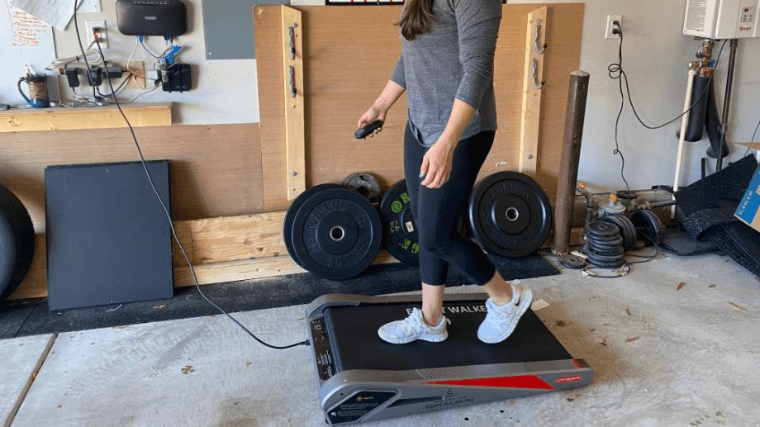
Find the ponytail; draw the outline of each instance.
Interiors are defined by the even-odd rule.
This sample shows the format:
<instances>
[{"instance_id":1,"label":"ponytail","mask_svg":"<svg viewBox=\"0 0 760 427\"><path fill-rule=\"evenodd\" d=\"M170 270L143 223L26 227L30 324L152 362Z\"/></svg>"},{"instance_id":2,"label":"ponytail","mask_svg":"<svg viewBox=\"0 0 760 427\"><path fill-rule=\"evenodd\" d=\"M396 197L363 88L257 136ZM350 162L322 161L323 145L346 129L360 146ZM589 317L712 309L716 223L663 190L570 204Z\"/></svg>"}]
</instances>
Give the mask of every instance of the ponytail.
<instances>
[{"instance_id":1,"label":"ponytail","mask_svg":"<svg viewBox=\"0 0 760 427\"><path fill-rule=\"evenodd\" d=\"M402 36L407 40L414 40L418 35L423 34L429 31L431 24L435 19L432 2L434 0L406 0L404 8L398 25L400 26Z\"/></svg>"}]
</instances>

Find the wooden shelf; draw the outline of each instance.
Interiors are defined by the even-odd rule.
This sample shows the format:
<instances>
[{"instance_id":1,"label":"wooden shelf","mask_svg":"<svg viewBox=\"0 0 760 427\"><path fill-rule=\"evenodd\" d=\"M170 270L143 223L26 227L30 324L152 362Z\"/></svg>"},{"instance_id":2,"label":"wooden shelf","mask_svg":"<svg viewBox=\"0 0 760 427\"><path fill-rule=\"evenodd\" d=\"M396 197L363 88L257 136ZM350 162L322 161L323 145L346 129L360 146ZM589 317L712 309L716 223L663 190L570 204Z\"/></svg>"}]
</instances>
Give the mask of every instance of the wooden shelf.
<instances>
[{"instance_id":1,"label":"wooden shelf","mask_svg":"<svg viewBox=\"0 0 760 427\"><path fill-rule=\"evenodd\" d=\"M120 128L127 126L115 105L100 107L49 108L35 109L16 109L0 112L0 132L19 132ZM133 127L168 126L172 125L171 104L128 104L121 107Z\"/></svg>"}]
</instances>

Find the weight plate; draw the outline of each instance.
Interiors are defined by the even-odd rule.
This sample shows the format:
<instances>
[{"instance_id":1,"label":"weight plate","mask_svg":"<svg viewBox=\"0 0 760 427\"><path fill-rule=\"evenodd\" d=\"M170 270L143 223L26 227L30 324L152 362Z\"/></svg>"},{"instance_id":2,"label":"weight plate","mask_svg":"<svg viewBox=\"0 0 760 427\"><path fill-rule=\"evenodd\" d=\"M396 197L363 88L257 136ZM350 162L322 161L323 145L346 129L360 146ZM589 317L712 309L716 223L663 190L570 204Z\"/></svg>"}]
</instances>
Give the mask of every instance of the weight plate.
<instances>
[{"instance_id":1,"label":"weight plate","mask_svg":"<svg viewBox=\"0 0 760 427\"><path fill-rule=\"evenodd\" d=\"M613 246L600 246L591 241L590 240L587 244L590 250L597 254L601 255L612 256L620 256L624 255L625 251L621 245Z\"/></svg>"},{"instance_id":2,"label":"weight plate","mask_svg":"<svg viewBox=\"0 0 760 427\"><path fill-rule=\"evenodd\" d=\"M552 221L551 205L546 195L538 183L525 174L512 171L491 174L477 184L470 198L468 216L473 237L488 252L505 257L520 257L528 255L539 249L546 240L551 229Z\"/></svg>"},{"instance_id":3,"label":"weight plate","mask_svg":"<svg viewBox=\"0 0 760 427\"><path fill-rule=\"evenodd\" d=\"M592 235L586 234L586 240L591 243L597 246L604 247L622 247L623 241L623 236L617 235L611 238L603 238L605 239L598 238Z\"/></svg>"},{"instance_id":4,"label":"weight plate","mask_svg":"<svg viewBox=\"0 0 760 427\"><path fill-rule=\"evenodd\" d=\"M359 192L361 194L369 199L373 203L378 201L381 191L381 187L376 177L369 173L364 172L360 173L354 173L346 177L343 182L343 186Z\"/></svg>"},{"instance_id":5,"label":"weight plate","mask_svg":"<svg viewBox=\"0 0 760 427\"><path fill-rule=\"evenodd\" d=\"M659 245L661 241L663 226L658 216L651 211L647 210L640 210L632 213L630 219L637 232L637 237L644 241L645 246Z\"/></svg>"},{"instance_id":6,"label":"weight plate","mask_svg":"<svg viewBox=\"0 0 760 427\"><path fill-rule=\"evenodd\" d=\"M293 223L296 213L307 199L316 194L328 188L342 188L339 184L327 183L315 186L302 192L291 204L286 213L283 224L283 241L290 256L299 266L304 267L300 260L298 259L293 247L292 232Z\"/></svg>"},{"instance_id":7,"label":"weight plate","mask_svg":"<svg viewBox=\"0 0 760 427\"><path fill-rule=\"evenodd\" d=\"M600 239L609 238L610 240L615 239L620 235L619 228L614 225L604 221L592 221L587 224L585 228L587 235L591 235Z\"/></svg>"},{"instance_id":8,"label":"weight plate","mask_svg":"<svg viewBox=\"0 0 760 427\"><path fill-rule=\"evenodd\" d=\"M604 255L599 254L589 249L587 245L583 245L582 252L588 256L588 261L592 264L599 267L610 268L615 268L621 266L624 262L624 255L618 255L614 256Z\"/></svg>"},{"instance_id":9,"label":"weight plate","mask_svg":"<svg viewBox=\"0 0 760 427\"><path fill-rule=\"evenodd\" d=\"M574 255L562 255L559 259L560 264L568 268L575 269L583 269L586 265L586 261L584 258Z\"/></svg>"},{"instance_id":10,"label":"weight plate","mask_svg":"<svg viewBox=\"0 0 760 427\"><path fill-rule=\"evenodd\" d=\"M385 192L380 203L380 212L385 233L384 247L395 258L405 264L415 266L419 266L419 254L418 235L411 208L405 180L400 180Z\"/></svg>"},{"instance_id":11,"label":"weight plate","mask_svg":"<svg viewBox=\"0 0 760 427\"><path fill-rule=\"evenodd\" d=\"M635 228L626 215L609 215L602 218L605 221L617 225L624 240L623 245L626 251L634 249L637 241L636 231Z\"/></svg>"},{"instance_id":12,"label":"weight plate","mask_svg":"<svg viewBox=\"0 0 760 427\"><path fill-rule=\"evenodd\" d=\"M319 277L332 280L345 280L356 276L369 267L377 256L382 242L382 226L380 217L372 203L356 191L341 187L339 188L327 188L316 193L304 201L294 214L291 231L293 250L303 267Z\"/></svg>"}]
</instances>

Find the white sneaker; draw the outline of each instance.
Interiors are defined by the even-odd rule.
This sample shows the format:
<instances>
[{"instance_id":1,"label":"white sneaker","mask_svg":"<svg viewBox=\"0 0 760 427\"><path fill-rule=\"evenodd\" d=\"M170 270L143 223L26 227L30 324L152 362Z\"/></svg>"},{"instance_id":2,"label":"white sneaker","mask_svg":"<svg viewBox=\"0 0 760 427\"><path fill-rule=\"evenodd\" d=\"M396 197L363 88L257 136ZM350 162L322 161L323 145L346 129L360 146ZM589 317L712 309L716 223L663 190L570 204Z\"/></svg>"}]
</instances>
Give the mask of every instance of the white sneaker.
<instances>
[{"instance_id":1,"label":"white sneaker","mask_svg":"<svg viewBox=\"0 0 760 427\"><path fill-rule=\"evenodd\" d=\"M444 315L436 326L430 326L424 321L422 311L414 307L412 313L405 319L388 323L382 326L378 330L378 334L380 338L389 343L396 344L404 344L412 342L418 339L431 342L440 342L446 340L448 336L446 325L451 322Z\"/></svg>"},{"instance_id":2,"label":"white sneaker","mask_svg":"<svg viewBox=\"0 0 760 427\"><path fill-rule=\"evenodd\" d=\"M501 342L511 335L521 317L527 310L530 306L532 301L532 294L531 290L522 286L511 285L513 290L513 296L512 301L503 305L498 305L490 298L486 301L487 313L486 317L478 329L478 338L485 343L493 344Z\"/></svg>"}]
</instances>

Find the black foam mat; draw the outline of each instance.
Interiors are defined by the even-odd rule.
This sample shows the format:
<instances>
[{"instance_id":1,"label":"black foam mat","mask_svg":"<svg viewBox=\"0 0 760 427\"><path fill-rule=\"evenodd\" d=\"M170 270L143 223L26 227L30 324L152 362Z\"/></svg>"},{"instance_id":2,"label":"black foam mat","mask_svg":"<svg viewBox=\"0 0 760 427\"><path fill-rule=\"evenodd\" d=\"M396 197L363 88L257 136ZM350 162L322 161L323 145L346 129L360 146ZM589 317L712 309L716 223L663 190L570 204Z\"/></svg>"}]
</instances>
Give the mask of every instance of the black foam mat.
<instances>
[{"instance_id":1,"label":"black foam mat","mask_svg":"<svg viewBox=\"0 0 760 427\"><path fill-rule=\"evenodd\" d=\"M169 161L149 161L144 165L140 162L130 162L51 166L45 169L45 200L47 255L47 281L50 307L54 310L167 298L173 295L172 247L170 226L165 213L154 192L155 188L165 206L169 208ZM145 167L149 171L155 187L151 186L146 178Z\"/></svg>"},{"instance_id":2,"label":"black foam mat","mask_svg":"<svg viewBox=\"0 0 760 427\"><path fill-rule=\"evenodd\" d=\"M149 301L52 311L48 309L47 299L13 302L0 302L0 339L39 334L64 332L213 315L220 313L203 299L194 287L174 289L174 297ZM369 296L420 290L419 274L417 268L399 264L373 265L359 276L345 281L335 281L320 279L309 273L274 277L263 280L234 282L206 285L201 287L205 295L225 310L231 313L310 303L319 296L331 293L349 293ZM509 280L556 275L560 272L542 256L537 253L524 258L514 259L492 258L502 275ZM467 284L466 280L454 271L450 271L448 281L451 286Z\"/></svg>"},{"instance_id":3,"label":"black foam mat","mask_svg":"<svg viewBox=\"0 0 760 427\"><path fill-rule=\"evenodd\" d=\"M696 240L683 230L667 228L663 230L662 240L660 246L664 249L680 256L692 256L710 253L715 253L720 251L716 244L708 240Z\"/></svg>"},{"instance_id":4,"label":"black foam mat","mask_svg":"<svg viewBox=\"0 0 760 427\"><path fill-rule=\"evenodd\" d=\"M754 156L747 156L712 175L702 179L675 193L679 208L683 214L679 220L684 229L696 240L712 242L721 251L754 274L760 276L760 233L738 220L734 213L746 190L757 167L757 162Z\"/></svg>"},{"instance_id":5,"label":"black foam mat","mask_svg":"<svg viewBox=\"0 0 760 427\"><path fill-rule=\"evenodd\" d=\"M485 301L481 300L444 302L444 314L451 322L447 329L449 335L446 341L439 343L417 341L402 345L389 344L381 340L377 333L378 328L388 322L405 318L414 307L420 308L420 303L373 304L353 307L330 307L324 311L325 321L335 357L336 371L369 369L390 370L406 370L440 368L459 366L572 359L570 355L532 311L528 310L521 319L512 335L503 342L496 344L485 344L477 338L477 328L486 316Z\"/></svg>"}]
</instances>

